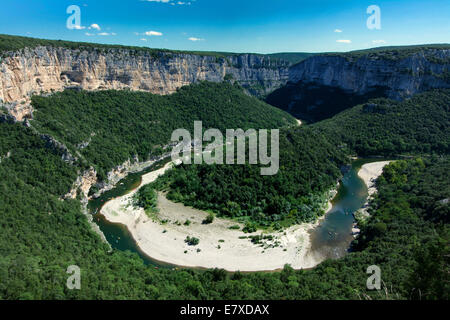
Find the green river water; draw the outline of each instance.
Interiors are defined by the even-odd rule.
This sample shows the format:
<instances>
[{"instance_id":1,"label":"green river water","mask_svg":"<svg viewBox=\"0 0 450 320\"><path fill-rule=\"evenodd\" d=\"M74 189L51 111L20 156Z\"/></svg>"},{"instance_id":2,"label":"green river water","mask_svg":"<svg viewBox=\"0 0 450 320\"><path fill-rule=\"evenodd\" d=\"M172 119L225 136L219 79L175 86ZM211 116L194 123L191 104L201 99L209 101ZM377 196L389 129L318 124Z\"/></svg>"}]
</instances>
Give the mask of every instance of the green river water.
<instances>
[{"instance_id":1,"label":"green river water","mask_svg":"<svg viewBox=\"0 0 450 320\"><path fill-rule=\"evenodd\" d=\"M351 166L346 170L338 188L338 192L333 201L333 208L321 222L319 227L315 228L312 232L312 244L313 250L328 258L338 258L345 255L353 238L351 234L352 225L354 222L353 213L363 206L366 201L367 195L367 188L362 180L358 177L357 173L359 169L363 164L376 161L381 161L384 159L361 159L353 162ZM102 194L99 198L89 201L88 207L90 212L94 217L94 222L98 224L101 230L112 247L119 250L128 250L136 253L140 255L146 264L156 267L163 267L172 268L172 266L153 260L141 252L128 231L124 226L108 222L99 212L104 203L114 198L125 195L138 187L141 183L141 176L162 166L162 163L157 163L141 172L130 174L118 183L115 188Z\"/></svg>"}]
</instances>

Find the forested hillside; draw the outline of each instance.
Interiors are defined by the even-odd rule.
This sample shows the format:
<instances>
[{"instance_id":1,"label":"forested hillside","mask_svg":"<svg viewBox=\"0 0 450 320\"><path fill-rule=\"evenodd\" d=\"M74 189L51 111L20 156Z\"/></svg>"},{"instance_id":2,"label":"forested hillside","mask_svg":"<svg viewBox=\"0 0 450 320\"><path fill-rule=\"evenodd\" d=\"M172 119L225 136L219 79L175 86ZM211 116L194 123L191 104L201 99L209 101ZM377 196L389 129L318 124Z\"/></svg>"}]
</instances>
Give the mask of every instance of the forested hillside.
<instances>
[{"instance_id":1,"label":"forested hillside","mask_svg":"<svg viewBox=\"0 0 450 320\"><path fill-rule=\"evenodd\" d=\"M266 227L270 226L279 227L294 223L314 221L327 199L328 190L332 189L340 175L339 169L346 161L346 155L371 156L390 156L428 154L432 153L449 154L450 128L450 90L437 90L418 95L410 100L401 102L385 99L376 99L364 105L359 105L332 118L307 127L285 129L280 138L280 170L277 175L269 177L260 175L258 168L254 166L200 165L179 166L161 177L155 187L169 191L168 198L202 209L210 209L222 216L236 218Z\"/></svg>"},{"instance_id":2,"label":"forested hillside","mask_svg":"<svg viewBox=\"0 0 450 320\"><path fill-rule=\"evenodd\" d=\"M336 186L337 180L341 177L340 166L347 161L345 154L333 144L328 142L322 135L316 134L308 128L291 130L283 130L280 134L280 169L276 175L264 176L260 175L260 167L256 165L181 165L171 170L157 181L154 187L169 191L168 196L171 200L182 202L190 206L205 210L209 209L224 217L235 218L248 224L248 228L252 230L257 226L279 228L304 222L311 222L324 213L324 206L330 197L329 190Z\"/></svg>"},{"instance_id":3,"label":"forested hillside","mask_svg":"<svg viewBox=\"0 0 450 320\"><path fill-rule=\"evenodd\" d=\"M320 122L313 126L316 131L326 135L329 140L337 144L345 144L353 152L361 156L376 155L393 156L391 155L429 153L446 154L450 153L450 90L436 90L417 95L410 99L400 102L387 99L374 99L364 104L356 106L343 112L331 119Z\"/></svg>"},{"instance_id":4,"label":"forested hillside","mask_svg":"<svg viewBox=\"0 0 450 320\"><path fill-rule=\"evenodd\" d=\"M33 97L33 105L36 110L32 124L39 132L48 134L65 144L74 155L81 154L84 166L93 164L101 178L105 178L106 173L114 167L137 155L141 161L148 159L149 155L162 153L161 147L169 143L173 130L183 127L193 133L194 121L202 121L204 130L215 127L223 132L227 129L265 128L270 129L295 125L295 119L286 113L245 94L239 86L226 83L210 83L204 82L180 88L175 94L164 96L142 92L118 91L81 92L69 90L48 97L38 96Z\"/></svg>"},{"instance_id":5,"label":"forested hillside","mask_svg":"<svg viewBox=\"0 0 450 320\"><path fill-rule=\"evenodd\" d=\"M385 47L338 53L327 53L315 55L289 68L289 80L287 84L273 91L267 96L266 101L271 104L289 112L296 117L311 122L315 122L330 118L344 110L351 108L357 104L364 103L373 98L388 98L400 101L411 98L417 94L435 89L450 89L450 44L437 44L433 45L403 46L399 47Z\"/></svg>"},{"instance_id":6,"label":"forested hillside","mask_svg":"<svg viewBox=\"0 0 450 320\"><path fill-rule=\"evenodd\" d=\"M448 299L449 252L448 203L450 196L448 145L449 90L429 92L400 103L382 99L358 106L322 123L294 128L295 120L284 113L243 94L241 89L228 84L202 83L184 88L174 95L162 97L144 93L109 91L93 93L68 91L48 97L35 97L36 117L30 128L2 117L0 123L0 299L324 299L395 298ZM156 187L167 189L173 199L204 209L210 209L224 216L246 221L249 227L280 227L316 218L327 195L340 176L340 165L345 164L349 154L422 154L422 158L396 162L388 166L377 185L379 192L372 204L371 218L362 224L362 233L352 246L353 252L342 259L324 262L312 270L295 271L288 267L279 273L228 274L221 270L204 271L157 269L148 266L135 254L115 250L109 252L108 247L92 229L82 212L79 200L61 200L76 178L79 162L73 166L63 161L60 152L53 149L35 130L52 135L82 157L82 166L94 165L104 174L114 166L137 154L143 157L168 141L173 128L184 127L191 129L194 119L204 121L204 127L229 128L272 128L285 126L280 135L280 171L278 175L262 177L257 166L180 166L157 181ZM379 265L388 295L365 291L367 265ZM82 290L67 290L67 266L80 265L82 273Z\"/></svg>"},{"instance_id":7,"label":"forested hillside","mask_svg":"<svg viewBox=\"0 0 450 320\"><path fill-rule=\"evenodd\" d=\"M5 299L244 299L325 299L366 298L366 294L375 298L417 298L420 289L422 299L448 299L448 226L443 224L448 217L448 205L442 200L450 198L449 182L446 178L450 165L449 158L401 161L390 165L378 183L379 193L375 200L371 219L363 229L359 242L355 244L355 251L342 259L323 263L313 270L294 271L288 267L280 273L229 274L220 270L207 271L154 269L148 266L135 254L113 250L108 254L108 248L92 230L81 212L80 203L75 200L59 200L59 186L69 187L74 172L73 168L61 161L58 154L43 145L40 138L21 125L2 122L0 126L1 137L0 142L1 157L0 168L0 224L1 228L0 255L0 298ZM373 264L380 266L383 280L389 295L365 291L366 267ZM80 265L82 274L81 290L67 290L67 267L74 264ZM31 169L38 166L41 172Z\"/></svg>"}]
</instances>

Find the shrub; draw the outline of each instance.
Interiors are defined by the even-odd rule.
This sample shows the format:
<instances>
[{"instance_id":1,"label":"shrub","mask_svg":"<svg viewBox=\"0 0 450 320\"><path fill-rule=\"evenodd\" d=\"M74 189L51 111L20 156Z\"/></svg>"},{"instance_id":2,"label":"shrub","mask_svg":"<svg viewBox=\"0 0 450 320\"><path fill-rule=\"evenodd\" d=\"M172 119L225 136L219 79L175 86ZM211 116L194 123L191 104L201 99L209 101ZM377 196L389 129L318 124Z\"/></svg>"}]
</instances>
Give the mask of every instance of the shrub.
<instances>
[{"instance_id":1,"label":"shrub","mask_svg":"<svg viewBox=\"0 0 450 320\"><path fill-rule=\"evenodd\" d=\"M200 240L198 238L192 237L187 236L185 240L186 243L190 246L195 246L199 244Z\"/></svg>"},{"instance_id":2,"label":"shrub","mask_svg":"<svg viewBox=\"0 0 450 320\"><path fill-rule=\"evenodd\" d=\"M202 223L205 224L210 224L214 221L215 215L213 213L209 213L207 217L204 219Z\"/></svg>"},{"instance_id":3,"label":"shrub","mask_svg":"<svg viewBox=\"0 0 450 320\"><path fill-rule=\"evenodd\" d=\"M257 231L257 228L255 223L247 222L245 225L244 229L243 227L243 232L246 233L252 233Z\"/></svg>"}]
</instances>

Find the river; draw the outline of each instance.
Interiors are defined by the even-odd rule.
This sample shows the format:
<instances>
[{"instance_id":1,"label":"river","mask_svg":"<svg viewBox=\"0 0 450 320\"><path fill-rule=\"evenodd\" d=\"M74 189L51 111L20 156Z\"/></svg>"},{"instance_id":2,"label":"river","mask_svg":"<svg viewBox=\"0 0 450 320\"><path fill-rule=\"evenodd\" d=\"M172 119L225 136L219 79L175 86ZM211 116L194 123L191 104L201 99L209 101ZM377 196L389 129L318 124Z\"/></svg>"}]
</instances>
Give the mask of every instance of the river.
<instances>
[{"instance_id":1,"label":"river","mask_svg":"<svg viewBox=\"0 0 450 320\"><path fill-rule=\"evenodd\" d=\"M353 214L364 205L367 200L368 192L367 187L363 181L358 175L359 170L363 164L381 160L379 159L360 159L353 162L350 168L345 172L343 177L340 182L337 195L332 201L333 207L321 222L318 228L313 230L311 241L313 250L320 253L321 256L334 259L344 256L348 251L349 246L354 237L351 234L353 223L355 222Z\"/></svg>"},{"instance_id":2,"label":"river","mask_svg":"<svg viewBox=\"0 0 450 320\"><path fill-rule=\"evenodd\" d=\"M363 164L376 161L381 161L381 159L360 159L353 162L350 167L345 170L344 174L339 186L337 196L332 200L333 205L332 209L321 222L319 226L312 231L311 237L313 250L328 258L339 258L345 255L353 238L351 231L354 222L353 213L363 206L366 201L367 195L367 188L363 181L358 177L358 171ZM140 185L142 175L161 167L164 163L157 163L152 166L138 173L129 174L126 178L120 181L115 188L102 194L99 198L89 201L88 207L90 212L94 215L94 222L98 224L101 230L112 247L119 250L128 250L136 253L143 259L146 264L156 267L163 267L172 268L173 266L163 264L152 259L141 252L128 231L125 226L111 223L106 220L102 215L98 213L102 205L110 200L124 195L132 191Z\"/></svg>"}]
</instances>

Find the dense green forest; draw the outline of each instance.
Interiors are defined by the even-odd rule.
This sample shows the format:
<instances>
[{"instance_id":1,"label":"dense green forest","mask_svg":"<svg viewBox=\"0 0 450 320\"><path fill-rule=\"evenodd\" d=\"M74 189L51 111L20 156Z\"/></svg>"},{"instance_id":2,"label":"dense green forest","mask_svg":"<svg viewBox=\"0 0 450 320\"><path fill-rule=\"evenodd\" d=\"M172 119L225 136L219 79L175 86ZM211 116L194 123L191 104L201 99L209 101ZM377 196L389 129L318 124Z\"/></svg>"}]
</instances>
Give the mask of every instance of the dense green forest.
<instances>
[{"instance_id":1,"label":"dense green forest","mask_svg":"<svg viewBox=\"0 0 450 320\"><path fill-rule=\"evenodd\" d=\"M364 254L376 257L382 255L389 260L388 272L403 278L407 281L392 290L405 297L408 292L410 298L433 299L448 299L450 292L450 238L449 217L450 209L448 203L450 192L450 181L447 174L450 168L449 156L443 157L434 156L425 161L419 158L414 160L404 161L397 161L387 166L382 175L377 181L377 188L379 192L371 204L370 212L372 216L362 228L362 236L352 244L355 250Z\"/></svg>"},{"instance_id":2,"label":"dense green forest","mask_svg":"<svg viewBox=\"0 0 450 320\"><path fill-rule=\"evenodd\" d=\"M302 222L310 222L316 219L327 200L328 191L332 189L340 175L339 168L346 163L346 155L354 154L361 156L391 156L434 153L439 154L448 154L450 150L449 140L450 134L450 90L438 90L424 93L402 103L386 99L375 99L364 105L359 105L332 118L306 127L288 128L282 131L280 139L280 172L273 176L261 176L257 166L199 165L185 165L179 166L168 172L149 188L155 187L161 190L169 190L168 198L204 210L211 210L222 216L235 218L262 227L270 227L278 228Z\"/></svg>"},{"instance_id":3,"label":"dense green forest","mask_svg":"<svg viewBox=\"0 0 450 320\"><path fill-rule=\"evenodd\" d=\"M342 111L358 104L364 103L373 98L387 97L390 89L388 83L384 84L382 82L364 94L356 94L352 92L333 85L322 85L318 83L292 82L290 82L267 95L265 99L268 103L287 111L296 117L309 122L315 122L330 118ZM340 57L353 62L361 59L361 61L374 61L385 60L389 65L405 59L412 55L416 54L421 59L425 59L434 64L442 65L444 68L442 72L438 73L420 69L414 70L406 68L398 72L402 73L406 73L412 77L426 74L435 77L443 79L450 83L450 72L448 68L450 64L450 59L443 54L438 53L450 49L450 44L431 44L427 45L403 46L395 46L383 47L339 53L322 53L317 55L329 57Z\"/></svg>"},{"instance_id":4,"label":"dense green forest","mask_svg":"<svg viewBox=\"0 0 450 320\"><path fill-rule=\"evenodd\" d=\"M15 172L20 180L31 187L41 189L52 194L63 194L67 192L77 176L76 168L67 164L61 160L61 154L54 150L46 149L46 142L40 138L31 130L18 125L13 125L13 121L3 116L0 120L0 163L3 168L8 168L11 172Z\"/></svg>"},{"instance_id":5,"label":"dense green forest","mask_svg":"<svg viewBox=\"0 0 450 320\"><path fill-rule=\"evenodd\" d=\"M395 298L448 299L449 290L448 247L448 205L443 200L450 198L450 181L446 178L450 168L449 157L401 161L391 164L378 182L379 193L373 202L372 217L364 227L361 236L354 246L354 252L339 260L328 260L312 270L295 271L288 267L278 273L228 274L222 270L205 271L156 269L146 266L136 254L114 250L109 253L108 248L92 230L81 210L79 201L73 200L59 200L60 191L70 186L75 170L60 160L60 156L43 144L40 138L22 125L2 122L0 126L1 137L0 142L0 224L1 228L0 255L0 298L5 299L336 299ZM382 269L382 278L389 294L365 290L367 265L377 264ZM81 267L81 290L67 290L67 267L74 264ZM36 166L42 170L33 170Z\"/></svg>"},{"instance_id":6,"label":"dense green forest","mask_svg":"<svg viewBox=\"0 0 450 320\"><path fill-rule=\"evenodd\" d=\"M412 98L401 102L385 99L374 99L364 104L356 106L341 113L333 118L318 123L313 126L315 130L326 135L329 140L339 144L344 144L353 152L361 156L380 155L389 156L403 154L418 154L423 153L450 154L450 90L436 90L416 95Z\"/></svg>"},{"instance_id":7,"label":"dense green forest","mask_svg":"<svg viewBox=\"0 0 450 320\"><path fill-rule=\"evenodd\" d=\"M147 214L156 213L158 212L157 203L157 194L154 188L150 188L146 185L138 190L133 199L134 203L135 206L144 208L144 209Z\"/></svg>"},{"instance_id":8,"label":"dense green forest","mask_svg":"<svg viewBox=\"0 0 450 320\"><path fill-rule=\"evenodd\" d=\"M250 225L251 230L255 227L272 227L276 229L298 223L315 221L318 217L324 213L325 205L330 197L329 192L336 184L341 175L339 167L346 162L346 155L333 144L328 142L322 135L316 134L308 128L295 130L283 130L280 134L280 171L275 175L263 177L260 173L260 167L256 165L185 165L181 165L169 171L149 187L168 191L168 198L175 201L204 210L211 210L224 217L235 218Z\"/></svg>"},{"instance_id":9,"label":"dense green forest","mask_svg":"<svg viewBox=\"0 0 450 320\"><path fill-rule=\"evenodd\" d=\"M449 299L449 230L448 225L450 189L449 172L449 90L439 90L422 94L401 103L379 98L344 112L331 119L308 126L294 127L295 120L285 113L245 95L239 87L228 84L201 83L181 89L173 95L162 97L145 93L108 91L91 93L67 91L48 97L34 97L35 119L31 121L33 129L0 117L0 299L366 299L370 298L429 299ZM372 202L371 217L361 225L361 235L352 245L352 252L340 260L328 260L311 270L295 271L287 265L280 273L229 274L222 270L207 271L156 269L146 265L136 254L110 249L92 230L78 200L61 200L61 196L69 190L79 169L93 164L103 177L114 166L136 155L142 159L161 152L160 147L168 142L173 129L181 127L192 129L194 120L202 120L205 128L283 128L280 133L280 172L274 176L261 176L258 166L182 165L158 179L152 187L167 190L172 199L231 218L247 222L248 228L263 227L277 228L304 221L315 220L350 154L413 155L413 159L398 161L388 166L377 183L378 193ZM36 131L54 136L81 160L72 165L62 161L61 156ZM367 267L375 264L381 268L384 290L377 292L366 291ZM67 266L80 265L82 274L82 290L67 290ZM142 206L154 207L154 192L143 189Z\"/></svg>"},{"instance_id":10,"label":"dense green forest","mask_svg":"<svg viewBox=\"0 0 450 320\"><path fill-rule=\"evenodd\" d=\"M32 124L39 132L49 134L66 145L73 154L80 156L84 166L94 165L101 179L105 177L107 172L114 167L137 155L141 161L147 160L150 155L157 155L163 152L161 148L169 143L173 130L183 127L193 133L194 120L202 121L204 130L215 127L223 132L227 129L276 128L295 125L295 119L287 113L245 94L240 86L227 83L210 83L204 82L180 88L175 94L164 96L142 92L118 91L81 92L69 90L48 97L36 96L31 101L36 110Z\"/></svg>"}]
</instances>

